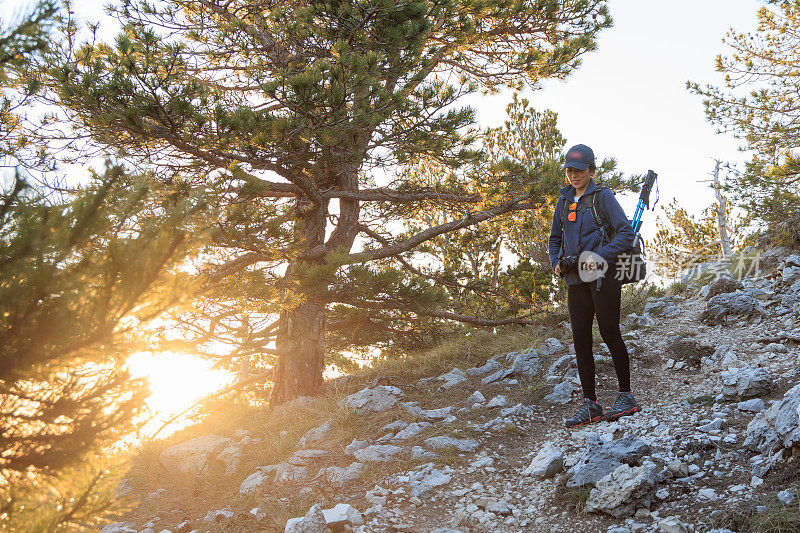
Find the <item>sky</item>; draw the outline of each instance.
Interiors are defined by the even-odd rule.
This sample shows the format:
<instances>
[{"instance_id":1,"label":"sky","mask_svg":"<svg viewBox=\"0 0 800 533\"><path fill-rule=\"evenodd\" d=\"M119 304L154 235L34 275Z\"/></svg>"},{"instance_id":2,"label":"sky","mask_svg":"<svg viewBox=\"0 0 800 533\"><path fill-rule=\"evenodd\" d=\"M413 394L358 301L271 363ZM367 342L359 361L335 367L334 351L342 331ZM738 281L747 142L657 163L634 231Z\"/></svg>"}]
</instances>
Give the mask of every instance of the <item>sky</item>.
<instances>
[{"instance_id":1,"label":"sky","mask_svg":"<svg viewBox=\"0 0 800 533\"><path fill-rule=\"evenodd\" d=\"M722 85L723 77L714 71L716 55L726 51L722 39L730 27L742 32L755 28L757 10L764 4L755 0L675 0L668 2L645 0L610 0L609 7L615 25L600 34L596 50L583 56L582 65L564 81L545 81L541 90L527 90L525 95L537 110L550 109L558 113L558 125L569 146L582 143L592 147L598 159L615 157L625 174L645 174L650 168L659 174L660 201L656 213L674 197L691 213L698 214L714 200L714 192L698 180L709 179L716 158L731 162L746 160L746 155L736 149L741 143L728 134L716 134L716 128L706 121L701 98L685 89L687 80ZM503 122L510 95L506 93L476 101L477 117L482 124L494 126ZM630 195L620 199L628 215L633 216L638 195ZM646 238L654 232L654 213L645 214L643 234Z\"/></svg>"}]
</instances>

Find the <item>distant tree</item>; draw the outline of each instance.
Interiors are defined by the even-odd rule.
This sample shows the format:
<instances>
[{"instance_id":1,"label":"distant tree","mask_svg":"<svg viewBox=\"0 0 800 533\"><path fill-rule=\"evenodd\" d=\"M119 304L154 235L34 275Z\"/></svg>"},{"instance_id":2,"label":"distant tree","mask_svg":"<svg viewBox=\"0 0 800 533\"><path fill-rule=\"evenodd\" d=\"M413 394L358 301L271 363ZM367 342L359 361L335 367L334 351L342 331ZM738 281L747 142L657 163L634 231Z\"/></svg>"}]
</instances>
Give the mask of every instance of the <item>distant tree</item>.
<instances>
[{"instance_id":1,"label":"distant tree","mask_svg":"<svg viewBox=\"0 0 800 533\"><path fill-rule=\"evenodd\" d=\"M277 354L271 401L276 405L297 396L316 393L322 383L326 332L337 325L326 320L330 308L369 309L387 313L450 317L446 311L422 305L437 302L439 288L432 282L408 286L376 266L399 257L410 258L417 247L437 236L519 210L535 208L546 199L527 193L490 205L443 181L424 189L409 186L402 177L392 180L397 165L426 158L455 168L475 159L470 132L474 111L454 106L467 93L568 75L584 53L594 49L596 34L611 23L604 0L530 1L409 0L401 3L376 0L310 1L169 0L160 3L119 1L110 8L123 27L113 45L91 38L80 43L76 26L70 22L37 79L48 88L43 97L68 109L78 136L89 132L97 145L113 149L137 164L158 166L163 177L178 176L196 183L221 175L230 179L215 204L229 207L215 222L220 230L208 256L217 262L203 268L206 302L191 311L214 326L197 332L199 341L222 337L234 343L229 356ZM465 216L400 236L392 232L393 213L431 202L481 206Z\"/></svg>"},{"instance_id":2,"label":"distant tree","mask_svg":"<svg viewBox=\"0 0 800 533\"><path fill-rule=\"evenodd\" d=\"M687 212L677 199L673 199L667 206L661 206L666 220L659 218L657 222L658 228L648 251L651 261L660 274L673 277L679 272L697 264L717 260L725 256L720 236L718 221L719 204L715 203L705 208L701 216L697 217ZM735 253L753 242L752 234L747 229L750 222L747 217L738 216L733 213L730 204L727 204L725 216L728 222L731 250Z\"/></svg>"},{"instance_id":3,"label":"distant tree","mask_svg":"<svg viewBox=\"0 0 800 533\"><path fill-rule=\"evenodd\" d=\"M772 0L758 11L758 27L753 33L740 33L730 30L724 41L730 49L730 54L717 56L716 70L725 74L725 88L688 83L689 89L704 97L707 118L722 130L744 141L743 149L755 151L753 157L741 172L733 172L728 181L728 190L737 204L745 208L756 221L764 224L775 242L800 246L800 156L796 151L800 143L800 132L796 125L800 117L800 78L797 74L797 51L800 46L800 1Z\"/></svg>"}]
</instances>

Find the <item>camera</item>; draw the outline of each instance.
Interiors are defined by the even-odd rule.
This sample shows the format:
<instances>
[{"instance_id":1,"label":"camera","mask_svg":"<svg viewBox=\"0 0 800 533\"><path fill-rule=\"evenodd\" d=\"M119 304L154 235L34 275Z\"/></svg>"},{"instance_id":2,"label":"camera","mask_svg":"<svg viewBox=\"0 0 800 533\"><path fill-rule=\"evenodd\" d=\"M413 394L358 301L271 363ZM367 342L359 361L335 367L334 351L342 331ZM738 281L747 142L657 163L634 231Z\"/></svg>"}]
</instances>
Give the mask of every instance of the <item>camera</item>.
<instances>
[{"instance_id":1,"label":"camera","mask_svg":"<svg viewBox=\"0 0 800 533\"><path fill-rule=\"evenodd\" d=\"M579 257L576 255L567 255L559 260L560 272L560 276L563 277L570 272L577 272L578 268Z\"/></svg>"}]
</instances>

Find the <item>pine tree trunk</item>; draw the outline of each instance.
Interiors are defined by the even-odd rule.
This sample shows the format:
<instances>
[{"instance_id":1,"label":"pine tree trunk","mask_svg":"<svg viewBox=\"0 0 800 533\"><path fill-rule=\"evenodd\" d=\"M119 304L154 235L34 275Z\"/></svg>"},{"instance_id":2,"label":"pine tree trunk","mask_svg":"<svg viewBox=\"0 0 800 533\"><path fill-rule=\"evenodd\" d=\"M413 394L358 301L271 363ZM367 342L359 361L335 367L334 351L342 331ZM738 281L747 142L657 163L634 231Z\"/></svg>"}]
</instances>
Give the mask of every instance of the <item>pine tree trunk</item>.
<instances>
[{"instance_id":1,"label":"pine tree trunk","mask_svg":"<svg viewBox=\"0 0 800 533\"><path fill-rule=\"evenodd\" d=\"M275 370L273 388L270 399L270 405L276 406L301 396L311 396L318 393L323 383L325 322L325 311L323 305L307 301L292 309L281 311L279 329L276 344L279 357Z\"/></svg>"}]
</instances>

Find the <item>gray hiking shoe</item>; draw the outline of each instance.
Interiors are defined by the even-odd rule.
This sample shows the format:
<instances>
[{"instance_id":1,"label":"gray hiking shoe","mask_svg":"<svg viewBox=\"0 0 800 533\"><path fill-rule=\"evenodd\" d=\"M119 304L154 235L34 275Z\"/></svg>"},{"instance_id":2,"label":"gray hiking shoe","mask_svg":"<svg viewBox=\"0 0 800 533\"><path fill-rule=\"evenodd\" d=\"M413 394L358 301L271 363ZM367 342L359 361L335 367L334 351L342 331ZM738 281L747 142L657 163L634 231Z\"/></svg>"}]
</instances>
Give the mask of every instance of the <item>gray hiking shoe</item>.
<instances>
[{"instance_id":1,"label":"gray hiking shoe","mask_svg":"<svg viewBox=\"0 0 800 533\"><path fill-rule=\"evenodd\" d=\"M600 422L604 417L602 406L598 403L584 397L584 402L583 404L576 414L566 420L565 425L569 428L574 428L593 422Z\"/></svg>"},{"instance_id":2,"label":"gray hiking shoe","mask_svg":"<svg viewBox=\"0 0 800 533\"><path fill-rule=\"evenodd\" d=\"M616 420L623 416L627 416L631 415L642 410L630 392L620 392L609 410L605 414L605 420L610 421Z\"/></svg>"}]
</instances>

